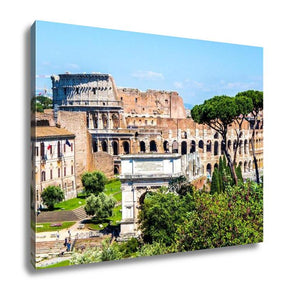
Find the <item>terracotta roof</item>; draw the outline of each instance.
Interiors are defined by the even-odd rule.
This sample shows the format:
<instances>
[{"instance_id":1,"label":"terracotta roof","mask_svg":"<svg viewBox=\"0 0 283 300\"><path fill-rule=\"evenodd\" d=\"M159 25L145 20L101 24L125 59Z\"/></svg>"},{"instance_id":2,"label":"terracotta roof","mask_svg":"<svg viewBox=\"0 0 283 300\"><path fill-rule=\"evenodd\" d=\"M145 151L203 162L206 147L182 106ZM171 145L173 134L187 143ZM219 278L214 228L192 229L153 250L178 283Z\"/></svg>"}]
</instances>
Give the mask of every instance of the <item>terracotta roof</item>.
<instances>
[{"instance_id":1,"label":"terracotta roof","mask_svg":"<svg viewBox=\"0 0 283 300\"><path fill-rule=\"evenodd\" d=\"M67 130L63 128L61 128L54 126L38 126L33 128L32 128L31 132L32 132L31 136L33 137L31 138L39 138L58 137L74 137L75 135Z\"/></svg>"}]
</instances>

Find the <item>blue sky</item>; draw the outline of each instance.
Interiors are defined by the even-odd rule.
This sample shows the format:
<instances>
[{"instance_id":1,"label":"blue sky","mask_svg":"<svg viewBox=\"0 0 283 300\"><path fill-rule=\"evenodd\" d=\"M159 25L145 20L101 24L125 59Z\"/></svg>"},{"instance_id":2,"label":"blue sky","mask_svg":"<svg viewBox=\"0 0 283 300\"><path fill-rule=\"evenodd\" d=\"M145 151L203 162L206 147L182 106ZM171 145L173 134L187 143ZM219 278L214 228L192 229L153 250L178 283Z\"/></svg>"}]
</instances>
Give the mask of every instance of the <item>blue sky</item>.
<instances>
[{"instance_id":1,"label":"blue sky","mask_svg":"<svg viewBox=\"0 0 283 300\"><path fill-rule=\"evenodd\" d=\"M263 90L263 48L231 44L156 35L105 29L74 25L37 21L36 26L36 87L38 93L46 89L50 92L51 86L50 74L61 74L67 71L73 73L84 73L98 72L112 74L118 87L128 87L137 88L144 91L150 89L177 91L183 99L186 106L198 104L216 95L228 95L233 96L238 92L250 89Z\"/></svg>"}]
</instances>

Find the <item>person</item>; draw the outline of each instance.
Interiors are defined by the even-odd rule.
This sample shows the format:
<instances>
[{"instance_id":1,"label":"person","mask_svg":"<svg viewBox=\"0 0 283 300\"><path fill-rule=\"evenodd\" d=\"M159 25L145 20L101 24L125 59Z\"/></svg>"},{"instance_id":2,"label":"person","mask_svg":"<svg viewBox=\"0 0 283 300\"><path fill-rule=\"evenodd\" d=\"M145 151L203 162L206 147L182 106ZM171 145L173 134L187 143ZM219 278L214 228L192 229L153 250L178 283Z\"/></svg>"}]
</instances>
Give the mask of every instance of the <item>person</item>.
<instances>
[{"instance_id":1,"label":"person","mask_svg":"<svg viewBox=\"0 0 283 300\"><path fill-rule=\"evenodd\" d=\"M59 236L59 231L57 231L57 235L56 236L58 241L60 234Z\"/></svg>"},{"instance_id":2,"label":"person","mask_svg":"<svg viewBox=\"0 0 283 300\"><path fill-rule=\"evenodd\" d=\"M64 245L65 246L67 246L67 238L65 238Z\"/></svg>"}]
</instances>

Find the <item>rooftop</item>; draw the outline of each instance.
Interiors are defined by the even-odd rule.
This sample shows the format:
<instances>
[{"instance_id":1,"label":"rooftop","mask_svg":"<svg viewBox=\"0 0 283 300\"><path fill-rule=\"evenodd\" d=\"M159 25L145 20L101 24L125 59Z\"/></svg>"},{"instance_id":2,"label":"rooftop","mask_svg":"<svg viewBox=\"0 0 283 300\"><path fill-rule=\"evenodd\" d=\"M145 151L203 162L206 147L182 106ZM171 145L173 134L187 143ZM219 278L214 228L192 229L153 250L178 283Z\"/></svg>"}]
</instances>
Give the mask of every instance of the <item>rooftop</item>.
<instances>
[{"instance_id":1,"label":"rooftop","mask_svg":"<svg viewBox=\"0 0 283 300\"><path fill-rule=\"evenodd\" d=\"M32 138L41 138L60 137L75 137L75 135L67 130L63 128L61 128L54 126L38 126L32 128L32 135L31 133Z\"/></svg>"}]
</instances>

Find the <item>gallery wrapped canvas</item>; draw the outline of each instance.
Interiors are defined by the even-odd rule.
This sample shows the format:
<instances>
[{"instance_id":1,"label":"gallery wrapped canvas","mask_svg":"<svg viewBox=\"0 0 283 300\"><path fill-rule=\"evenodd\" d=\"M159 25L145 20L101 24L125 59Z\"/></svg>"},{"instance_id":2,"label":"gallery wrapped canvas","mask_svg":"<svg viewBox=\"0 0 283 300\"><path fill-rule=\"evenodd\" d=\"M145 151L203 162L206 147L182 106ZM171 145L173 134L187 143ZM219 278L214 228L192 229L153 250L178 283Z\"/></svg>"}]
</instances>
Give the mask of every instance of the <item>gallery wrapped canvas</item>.
<instances>
[{"instance_id":1,"label":"gallery wrapped canvas","mask_svg":"<svg viewBox=\"0 0 283 300\"><path fill-rule=\"evenodd\" d=\"M31 153L32 161L31 200L31 253L33 265L38 269L127 259L263 242L263 49L259 47L205 41L56 23L36 21L31 28L32 38Z\"/></svg>"}]
</instances>

